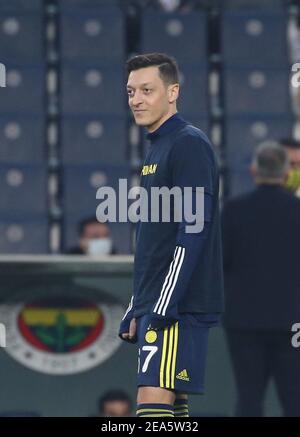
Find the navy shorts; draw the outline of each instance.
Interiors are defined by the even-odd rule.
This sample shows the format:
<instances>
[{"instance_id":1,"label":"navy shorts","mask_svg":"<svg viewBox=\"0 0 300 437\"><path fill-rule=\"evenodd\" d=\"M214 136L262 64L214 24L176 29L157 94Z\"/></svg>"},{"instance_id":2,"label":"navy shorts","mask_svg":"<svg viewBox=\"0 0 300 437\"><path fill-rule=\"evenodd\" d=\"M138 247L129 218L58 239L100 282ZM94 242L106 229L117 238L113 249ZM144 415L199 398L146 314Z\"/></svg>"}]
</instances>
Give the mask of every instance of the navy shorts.
<instances>
[{"instance_id":1,"label":"navy shorts","mask_svg":"<svg viewBox=\"0 0 300 437\"><path fill-rule=\"evenodd\" d=\"M172 326L159 331L147 331L149 324L149 316L145 315L137 319L137 332L139 352L138 361L138 386L151 386L164 388L184 393L204 393L204 380L207 352L209 327L198 322L196 318L189 314L181 315L181 319Z\"/></svg>"}]
</instances>

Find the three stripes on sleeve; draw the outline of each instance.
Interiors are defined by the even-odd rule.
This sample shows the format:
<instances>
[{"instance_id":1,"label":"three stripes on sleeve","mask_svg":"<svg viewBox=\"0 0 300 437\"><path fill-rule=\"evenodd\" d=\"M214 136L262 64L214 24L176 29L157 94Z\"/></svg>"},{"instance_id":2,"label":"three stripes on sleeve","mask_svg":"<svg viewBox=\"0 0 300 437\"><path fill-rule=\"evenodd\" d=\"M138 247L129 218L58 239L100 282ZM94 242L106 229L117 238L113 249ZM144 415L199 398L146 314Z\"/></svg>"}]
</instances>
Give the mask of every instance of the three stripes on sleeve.
<instances>
[{"instance_id":1,"label":"three stripes on sleeve","mask_svg":"<svg viewBox=\"0 0 300 437\"><path fill-rule=\"evenodd\" d=\"M176 246L173 259L161 290L160 296L154 308L153 313L158 314L156 315L166 316L167 310L176 285L185 256L185 248L180 246Z\"/></svg>"}]
</instances>

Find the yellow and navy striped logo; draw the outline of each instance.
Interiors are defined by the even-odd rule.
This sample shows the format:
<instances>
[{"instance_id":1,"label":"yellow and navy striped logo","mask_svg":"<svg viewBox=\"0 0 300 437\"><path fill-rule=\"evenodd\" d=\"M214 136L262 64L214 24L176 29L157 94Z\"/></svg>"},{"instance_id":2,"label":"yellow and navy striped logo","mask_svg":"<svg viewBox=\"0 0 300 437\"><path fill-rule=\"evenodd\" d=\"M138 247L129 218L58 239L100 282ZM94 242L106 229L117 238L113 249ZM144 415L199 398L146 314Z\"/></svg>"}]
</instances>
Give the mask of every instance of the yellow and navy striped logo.
<instances>
[{"instance_id":1,"label":"yellow and navy striped logo","mask_svg":"<svg viewBox=\"0 0 300 437\"><path fill-rule=\"evenodd\" d=\"M170 327L164 329L164 333L162 353L161 361L160 366L160 387L164 388L175 389L175 375L177 354L178 344L178 322L177 322Z\"/></svg>"}]
</instances>

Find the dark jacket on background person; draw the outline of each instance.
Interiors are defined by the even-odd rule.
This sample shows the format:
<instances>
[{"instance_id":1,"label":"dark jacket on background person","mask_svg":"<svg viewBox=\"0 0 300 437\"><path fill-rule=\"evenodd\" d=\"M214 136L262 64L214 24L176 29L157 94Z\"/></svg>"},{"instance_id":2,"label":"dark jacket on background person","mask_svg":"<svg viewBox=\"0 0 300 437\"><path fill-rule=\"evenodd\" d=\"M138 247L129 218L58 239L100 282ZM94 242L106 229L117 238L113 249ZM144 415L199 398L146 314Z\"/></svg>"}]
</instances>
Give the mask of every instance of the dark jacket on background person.
<instances>
[{"instance_id":1,"label":"dark jacket on background person","mask_svg":"<svg viewBox=\"0 0 300 437\"><path fill-rule=\"evenodd\" d=\"M225 284L225 310L224 322L225 326L233 328L276 330L290 330L293 323L299 322L300 314L300 200L280 185L268 185L264 184L257 187L254 191L230 200L225 203L222 215L223 239L223 249Z\"/></svg>"}]
</instances>

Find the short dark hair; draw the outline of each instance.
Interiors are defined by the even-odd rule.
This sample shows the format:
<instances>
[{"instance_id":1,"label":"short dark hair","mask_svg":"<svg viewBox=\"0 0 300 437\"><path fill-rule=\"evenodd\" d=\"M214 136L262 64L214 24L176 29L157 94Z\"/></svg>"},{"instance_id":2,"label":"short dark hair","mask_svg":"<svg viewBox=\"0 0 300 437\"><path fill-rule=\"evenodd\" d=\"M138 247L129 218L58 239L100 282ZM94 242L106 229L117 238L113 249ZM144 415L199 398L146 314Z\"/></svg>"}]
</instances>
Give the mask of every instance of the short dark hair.
<instances>
[{"instance_id":1,"label":"short dark hair","mask_svg":"<svg viewBox=\"0 0 300 437\"><path fill-rule=\"evenodd\" d=\"M177 62L174 58L170 56L163 53L151 53L145 54L137 55L129 59L126 64L128 76L132 70L133 71L143 68L154 66L157 66L159 70L159 74L164 83L168 85L173 84L179 83L179 74Z\"/></svg>"},{"instance_id":2,"label":"short dark hair","mask_svg":"<svg viewBox=\"0 0 300 437\"><path fill-rule=\"evenodd\" d=\"M125 391L121 390L111 390L104 393L104 395L99 398L98 403L98 408L100 413L104 413L104 407L106 402L120 401L127 402L130 412L132 409L132 401L128 394Z\"/></svg>"},{"instance_id":3,"label":"short dark hair","mask_svg":"<svg viewBox=\"0 0 300 437\"><path fill-rule=\"evenodd\" d=\"M95 223L99 223L96 217L97 216L91 216L81 220L78 225L78 233L80 237L83 235L86 226Z\"/></svg>"},{"instance_id":4,"label":"short dark hair","mask_svg":"<svg viewBox=\"0 0 300 437\"><path fill-rule=\"evenodd\" d=\"M296 140L292 138L282 138L284 139L280 139L280 141L279 141L282 146L291 148L296 149L300 149L300 141Z\"/></svg>"}]
</instances>

